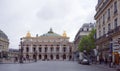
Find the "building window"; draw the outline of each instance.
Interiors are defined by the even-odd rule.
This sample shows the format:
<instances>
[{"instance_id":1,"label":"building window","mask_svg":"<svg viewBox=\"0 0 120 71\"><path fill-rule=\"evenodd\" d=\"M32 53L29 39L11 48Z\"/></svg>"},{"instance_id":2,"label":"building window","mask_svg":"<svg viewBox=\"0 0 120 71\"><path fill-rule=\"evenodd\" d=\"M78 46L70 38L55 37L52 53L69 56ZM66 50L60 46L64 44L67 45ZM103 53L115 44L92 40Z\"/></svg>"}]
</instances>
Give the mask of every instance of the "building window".
<instances>
[{"instance_id":1,"label":"building window","mask_svg":"<svg viewBox=\"0 0 120 71\"><path fill-rule=\"evenodd\" d=\"M87 31L89 31L89 28L87 28Z\"/></svg>"},{"instance_id":2,"label":"building window","mask_svg":"<svg viewBox=\"0 0 120 71\"><path fill-rule=\"evenodd\" d=\"M72 50L72 47L70 47L69 51L71 54Z\"/></svg>"},{"instance_id":3,"label":"building window","mask_svg":"<svg viewBox=\"0 0 120 71\"><path fill-rule=\"evenodd\" d=\"M103 36L105 33L105 26L103 29Z\"/></svg>"},{"instance_id":4,"label":"building window","mask_svg":"<svg viewBox=\"0 0 120 71\"><path fill-rule=\"evenodd\" d=\"M34 53L36 50L35 46L33 49Z\"/></svg>"},{"instance_id":5,"label":"building window","mask_svg":"<svg viewBox=\"0 0 120 71\"><path fill-rule=\"evenodd\" d=\"M59 47L57 47L56 51L58 52L59 51Z\"/></svg>"},{"instance_id":6,"label":"building window","mask_svg":"<svg viewBox=\"0 0 120 71\"><path fill-rule=\"evenodd\" d=\"M53 51L53 47L51 47L51 53Z\"/></svg>"},{"instance_id":7,"label":"building window","mask_svg":"<svg viewBox=\"0 0 120 71\"><path fill-rule=\"evenodd\" d=\"M82 31L84 31L82 27L81 30Z\"/></svg>"},{"instance_id":8,"label":"building window","mask_svg":"<svg viewBox=\"0 0 120 71\"><path fill-rule=\"evenodd\" d=\"M108 31L112 30L111 29L111 26L109 22L108 27Z\"/></svg>"},{"instance_id":9,"label":"building window","mask_svg":"<svg viewBox=\"0 0 120 71\"><path fill-rule=\"evenodd\" d=\"M27 52L29 52L29 48L27 46L26 51Z\"/></svg>"},{"instance_id":10,"label":"building window","mask_svg":"<svg viewBox=\"0 0 120 71\"><path fill-rule=\"evenodd\" d=\"M63 52L66 52L66 47L63 47Z\"/></svg>"},{"instance_id":11,"label":"building window","mask_svg":"<svg viewBox=\"0 0 120 71\"><path fill-rule=\"evenodd\" d=\"M33 52L37 51L36 50L36 45L33 45Z\"/></svg>"},{"instance_id":12,"label":"building window","mask_svg":"<svg viewBox=\"0 0 120 71\"><path fill-rule=\"evenodd\" d=\"M103 15L103 26L105 23L105 15Z\"/></svg>"},{"instance_id":13,"label":"building window","mask_svg":"<svg viewBox=\"0 0 120 71\"><path fill-rule=\"evenodd\" d=\"M101 31L99 31L99 38L101 35Z\"/></svg>"},{"instance_id":14,"label":"building window","mask_svg":"<svg viewBox=\"0 0 120 71\"><path fill-rule=\"evenodd\" d=\"M117 12L117 0L114 4L114 14L118 13Z\"/></svg>"},{"instance_id":15,"label":"building window","mask_svg":"<svg viewBox=\"0 0 120 71\"><path fill-rule=\"evenodd\" d=\"M39 52L41 52L41 47L39 47Z\"/></svg>"},{"instance_id":16,"label":"building window","mask_svg":"<svg viewBox=\"0 0 120 71\"><path fill-rule=\"evenodd\" d=\"M110 9L108 9L108 21L110 18Z\"/></svg>"},{"instance_id":17,"label":"building window","mask_svg":"<svg viewBox=\"0 0 120 71\"><path fill-rule=\"evenodd\" d=\"M45 47L45 52L47 52L47 47Z\"/></svg>"},{"instance_id":18,"label":"building window","mask_svg":"<svg viewBox=\"0 0 120 71\"><path fill-rule=\"evenodd\" d=\"M43 56L39 55L39 59L43 58L41 57Z\"/></svg>"},{"instance_id":19,"label":"building window","mask_svg":"<svg viewBox=\"0 0 120 71\"><path fill-rule=\"evenodd\" d=\"M56 59L59 59L59 55L56 55Z\"/></svg>"},{"instance_id":20,"label":"building window","mask_svg":"<svg viewBox=\"0 0 120 71\"><path fill-rule=\"evenodd\" d=\"M117 17L114 21L114 28L117 28Z\"/></svg>"}]
</instances>

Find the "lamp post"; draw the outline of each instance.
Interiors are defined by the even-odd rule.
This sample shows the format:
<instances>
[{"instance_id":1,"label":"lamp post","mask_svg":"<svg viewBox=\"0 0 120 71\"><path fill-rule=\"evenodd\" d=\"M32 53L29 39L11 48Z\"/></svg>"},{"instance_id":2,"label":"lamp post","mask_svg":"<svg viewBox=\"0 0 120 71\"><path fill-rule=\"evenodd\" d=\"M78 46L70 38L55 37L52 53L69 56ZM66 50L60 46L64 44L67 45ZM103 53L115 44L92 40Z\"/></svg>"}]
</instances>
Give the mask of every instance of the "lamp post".
<instances>
[{"instance_id":1,"label":"lamp post","mask_svg":"<svg viewBox=\"0 0 120 71\"><path fill-rule=\"evenodd\" d=\"M0 62L2 62L2 45L0 45Z\"/></svg>"},{"instance_id":2,"label":"lamp post","mask_svg":"<svg viewBox=\"0 0 120 71\"><path fill-rule=\"evenodd\" d=\"M19 63L23 63L23 49L22 42L22 38L19 40L21 40L20 43L21 46L20 51L20 58Z\"/></svg>"},{"instance_id":3,"label":"lamp post","mask_svg":"<svg viewBox=\"0 0 120 71\"><path fill-rule=\"evenodd\" d=\"M110 52L109 56L110 60L110 64L109 67L112 67L111 63L115 62L114 61L113 54L113 43L112 38L109 38L110 42Z\"/></svg>"}]
</instances>

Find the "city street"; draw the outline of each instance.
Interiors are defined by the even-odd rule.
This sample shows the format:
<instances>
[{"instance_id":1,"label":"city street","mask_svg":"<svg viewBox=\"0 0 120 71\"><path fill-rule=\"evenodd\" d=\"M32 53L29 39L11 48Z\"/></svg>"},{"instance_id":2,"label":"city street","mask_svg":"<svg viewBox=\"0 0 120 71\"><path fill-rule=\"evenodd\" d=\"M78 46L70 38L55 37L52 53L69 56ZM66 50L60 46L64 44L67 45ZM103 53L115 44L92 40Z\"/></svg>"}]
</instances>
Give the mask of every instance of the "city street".
<instances>
[{"instance_id":1,"label":"city street","mask_svg":"<svg viewBox=\"0 0 120 71\"><path fill-rule=\"evenodd\" d=\"M115 71L115 69L107 67L108 66L93 65L81 65L75 62L65 61L39 61L35 63L18 64L0 64L0 71Z\"/></svg>"}]
</instances>

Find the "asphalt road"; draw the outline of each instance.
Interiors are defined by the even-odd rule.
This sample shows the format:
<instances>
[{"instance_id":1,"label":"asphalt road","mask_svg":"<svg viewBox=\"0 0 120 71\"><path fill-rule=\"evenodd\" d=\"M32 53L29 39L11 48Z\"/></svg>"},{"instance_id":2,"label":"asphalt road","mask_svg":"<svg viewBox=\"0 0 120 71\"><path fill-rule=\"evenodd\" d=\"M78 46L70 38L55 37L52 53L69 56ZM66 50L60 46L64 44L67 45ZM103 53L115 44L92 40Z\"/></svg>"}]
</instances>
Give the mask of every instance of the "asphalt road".
<instances>
[{"instance_id":1,"label":"asphalt road","mask_svg":"<svg viewBox=\"0 0 120 71\"><path fill-rule=\"evenodd\" d=\"M115 71L115 69L107 67L108 66L94 65L81 65L76 62L68 61L39 61L35 63L21 64L0 64L0 71Z\"/></svg>"}]
</instances>

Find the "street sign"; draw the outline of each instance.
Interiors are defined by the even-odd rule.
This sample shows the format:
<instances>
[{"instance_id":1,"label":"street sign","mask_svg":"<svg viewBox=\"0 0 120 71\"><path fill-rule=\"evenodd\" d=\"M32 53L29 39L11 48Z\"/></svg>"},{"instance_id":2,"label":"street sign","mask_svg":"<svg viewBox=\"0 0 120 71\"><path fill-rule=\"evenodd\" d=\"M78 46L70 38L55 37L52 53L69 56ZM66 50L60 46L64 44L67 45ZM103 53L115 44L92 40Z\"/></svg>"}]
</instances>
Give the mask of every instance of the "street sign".
<instances>
[{"instance_id":1,"label":"street sign","mask_svg":"<svg viewBox=\"0 0 120 71\"><path fill-rule=\"evenodd\" d=\"M120 38L118 38L118 42L120 45Z\"/></svg>"},{"instance_id":2,"label":"street sign","mask_svg":"<svg viewBox=\"0 0 120 71\"><path fill-rule=\"evenodd\" d=\"M113 42L113 52L119 52L120 50L120 45L118 41L119 40Z\"/></svg>"}]
</instances>

